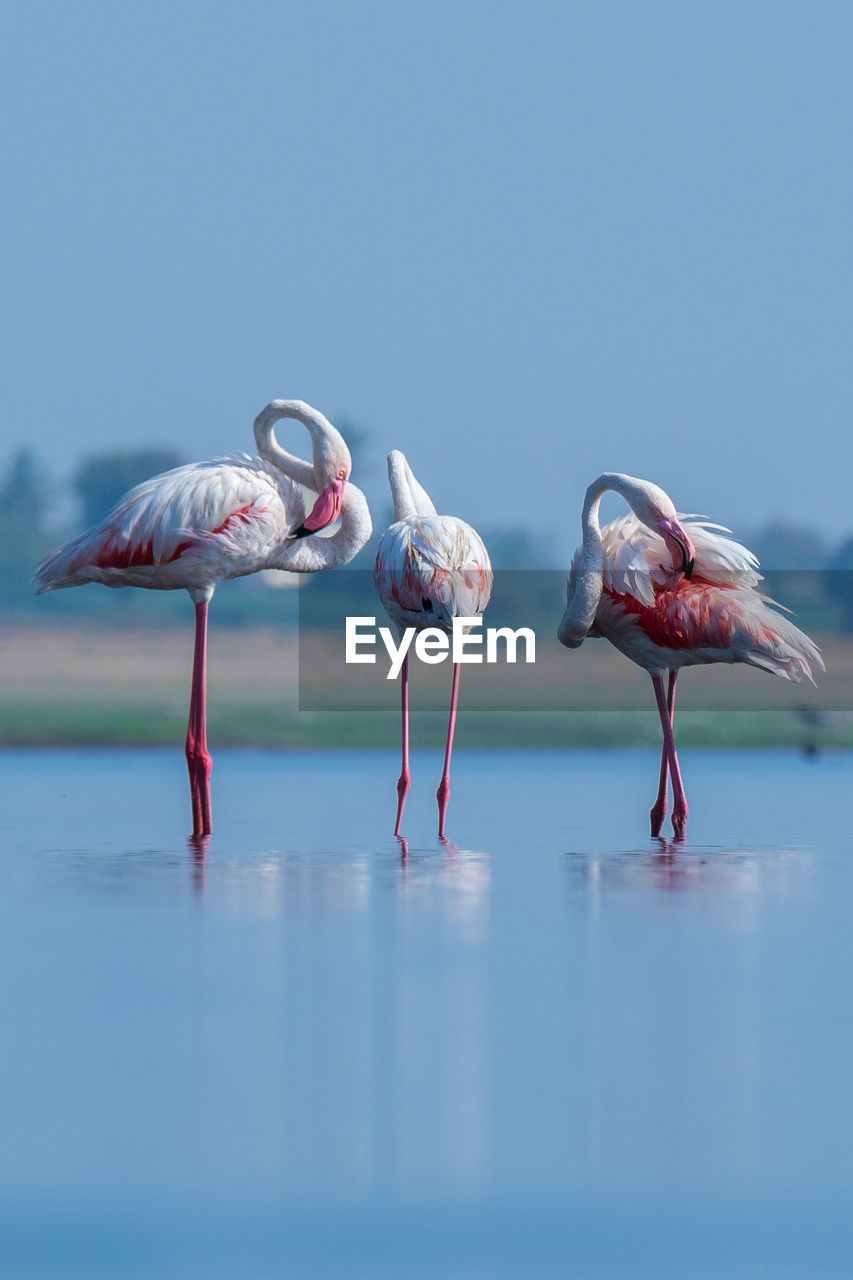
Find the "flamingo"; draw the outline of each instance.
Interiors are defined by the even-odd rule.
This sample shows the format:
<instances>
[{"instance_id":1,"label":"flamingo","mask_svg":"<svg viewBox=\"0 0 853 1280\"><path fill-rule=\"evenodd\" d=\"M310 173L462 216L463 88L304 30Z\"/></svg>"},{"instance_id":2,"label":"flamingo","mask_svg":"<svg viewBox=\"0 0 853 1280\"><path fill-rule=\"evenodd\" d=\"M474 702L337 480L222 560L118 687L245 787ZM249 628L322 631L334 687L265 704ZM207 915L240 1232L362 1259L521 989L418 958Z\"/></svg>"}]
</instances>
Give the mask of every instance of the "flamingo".
<instances>
[{"instance_id":1,"label":"flamingo","mask_svg":"<svg viewBox=\"0 0 853 1280\"><path fill-rule=\"evenodd\" d=\"M372 534L372 522L364 494L349 481L352 460L343 437L321 413L302 401L272 400L253 422L258 457L243 454L182 466L151 478L129 491L98 526L94 526L47 557L36 569L38 593L95 582L113 587L134 586L160 590L187 589L195 606L195 641L186 754L191 790L194 837L209 835L212 829L210 790L211 761L206 736L206 663L208 607L218 582L272 568L307 574L344 564L353 558ZM309 464L285 451L275 439L274 424L282 418L297 419L311 435L313 462ZM308 517L298 484L318 494ZM310 538L340 517L340 528L329 538Z\"/></svg>"},{"instance_id":2,"label":"flamingo","mask_svg":"<svg viewBox=\"0 0 853 1280\"><path fill-rule=\"evenodd\" d=\"M762 580L755 555L727 535L730 531L696 516L680 516L666 493L655 484L619 473L604 473L587 488L582 517L583 542L574 557L568 585L566 609L558 629L558 639L569 648L578 647L586 637L603 637L650 674L664 735L658 793L650 814L652 837L658 837L667 811L669 775L672 781L673 802L672 825L676 841L685 839L688 806L676 750L673 728L677 675L683 666L712 663L746 663L796 683L812 678L811 664L825 670L818 648L812 640L772 607L773 603L756 588ZM624 497L632 512L600 528L600 498L610 490Z\"/></svg>"},{"instance_id":3,"label":"flamingo","mask_svg":"<svg viewBox=\"0 0 853 1280\"><path fill-rule=\"evenodd\" d=\"M480 617L490 599L493 575L488 553L478 533L458 517L439 516L430 498L414 476L404 454L395 450L388 454L388 471L396 521L387 528L379 543L373 577L379 597L401 636L406 627L451 633L454 617ZM402 816L410 786L409 743L408 651L401 667L402 747L402 769L397 785L398 800L394 835L399 836ZM448 728L443 770L437 793L440 838L444 839L446 815L450 794L449 775L458 701L460 666L454 662Z\"/></svg>"}]
</instances>

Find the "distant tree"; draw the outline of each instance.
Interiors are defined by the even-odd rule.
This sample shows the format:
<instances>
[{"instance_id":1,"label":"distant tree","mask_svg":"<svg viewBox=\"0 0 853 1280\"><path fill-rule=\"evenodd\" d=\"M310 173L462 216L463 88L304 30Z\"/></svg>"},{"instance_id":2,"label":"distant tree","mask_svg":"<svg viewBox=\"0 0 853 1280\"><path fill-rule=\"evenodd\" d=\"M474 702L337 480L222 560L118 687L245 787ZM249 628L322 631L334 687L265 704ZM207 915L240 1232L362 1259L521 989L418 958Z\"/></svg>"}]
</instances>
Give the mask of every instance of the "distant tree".
<instances>
[{"instance_id":1,"label":"distant tree","mask_svg":"<svg viewBox=\"0 0 853 1280\"><path fill-rule=\"evenodd\" d=\"M853 570L853 536L849 536L832 555L827 562L827 567L829 571L844 570Z\"/></svg>"},{"instance_id":2,"label":"distant tree","mask_svg":"<svg viewBox=\"0 0 853 1280\"><path fill-rule=\"evenodd\" d=\"M73 489L81 501L83 526L87 527L100 521L127 490L157 474L180 465L183 460L179 454L169 448L151 448L124 452L93 454L83 459L73 478Z\"/></svg>"},{"instance_id":3,"label":"distant tree","mask_svg":"<svg viewBox=\"0 0 853 1280\"><path fill-rule=\"evenodd\" d=\"M32 450L22 450L13 456L0 493L0 508L5 516L23 517L38 529L42 527L48 499L48 482Z\"/></svg>"},{"instance_id":4,"label":"distant tree","mask_svg":"<svg viewBox=\"0 0 853 1280\"><path fill-rule=\"evenodd\" d=\"M501 527L497 528L485 526L478 529L488 551L493 567L505 570L536 570L553 569L559 567L548 534L531 532L524 528Z\"/></svg>"},{"instance_id":5,"label":"distant tree","mask_svg":"<svg viewBox=\"0 0 853 1280\"><path fill-rule=\"evenodd\" d=\"M828 549L826 542L818 532L808 527L789 523L783 520L777 520L765 526L744 541L758 557L767 594L795 612L803 625L816 609L822 625L826 623L821 608L826 599L826 584L823 569L827 559Z\"/></svg>"},{"instance_id":6,"label":"distant tree","mask_svg":"<svg viewBox=\"0 0 853 1280\"><path fill-rule=\"evenodd\" d=\"M14 455L0 486L0 595L4 609L14 609L32 599L31 577L36 563L49 551L51 540L44 527L49 498L49 487L45 474L32 451L24 450Z\"/></svg>"},{"instance_id":7,"label":"distant tree","mask_svg":"<svg viewBox=\"0 0 853 1280\"><path fill-rule=\"evenodd\" d=\"M818 570L825 564L828 551L826 542L818 532L808 527L791 524L784 521L774 521L760 529L751 537L748 544L758 557L762 567L775 570Z\"/></svg>"},{"instance_id":8,"label":"distant tree","mask_svg":"<svg viewBox=\"0 0 853 1280\"><path fill-rule=\"evenodd\" d=\"M853 536L851 536L834 552L827 562L823 577L829 599L839 604L841 608L841 625L846 632L853 632Z\"/></svg>"}]
</instances>

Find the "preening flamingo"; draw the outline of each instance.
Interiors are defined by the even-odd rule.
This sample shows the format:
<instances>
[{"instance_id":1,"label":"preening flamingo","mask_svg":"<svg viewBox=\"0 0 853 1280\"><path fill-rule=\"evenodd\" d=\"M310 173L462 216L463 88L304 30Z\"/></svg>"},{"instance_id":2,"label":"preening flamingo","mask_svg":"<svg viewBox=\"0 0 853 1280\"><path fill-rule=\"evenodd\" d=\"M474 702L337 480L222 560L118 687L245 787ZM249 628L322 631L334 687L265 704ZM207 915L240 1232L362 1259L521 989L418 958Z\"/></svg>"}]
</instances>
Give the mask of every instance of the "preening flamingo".
<instances>
[{"instance_id":1,"label":"preening flamingo","mask_svg":"<svg viewBox=\"0 0 853 1280\"><path fill-rule=\"evenodd\" d=\"M39 593L96 581L111 587L133 586L164 590L187 589L195 605L196 629L186 754L191 788L194 836L208 835L211 830L210 774L212 765L206 738L206 662L208 606L218 582L271 568L306 574L348 563L372 535L372 523L365 497L349 480L353 463L343 437L320 412L301 401L276 400L267 405L253 423L258 458L242 454L180 467L149 479L131 490L101 522L47 557L35 571ZM309 464L284 450L275 439L274 424L281 418L296 418L311 434L313 462ZM298 484L318 493L308 517ZM329 538L310 538L340 517L340 528Z\"/></svg>"},{"instance_id":2,"label":"preening flamingo","mask_svg":"<svg viewBox=\"0 0 853 1280\"><path fill-rule=\"evenodd\" d=\"M402 451L392 451L388 456L388 471L394 506L395 521L382 535L375 560L374 579L380 599L400 634L409 626L421 631L434 628L446 633L451 632L454 617L479 617L489 602L492 586L492 569L487 551L476 530L459 518L438 515L430 498L416 480ZM402 769L397 785L398 796L395 835L399 835L404 806L410 788L409 745L408 650L401 671L402 739ZM454 662L448 730L443 770L437 793L439 816L439 836L443 838L450 792L449 775L458 701L460 666Z\"/></svg>"},{"instance_id":3,"label":"preening flamingo","mask_svg":"<svg viewBox=\"0 0 853 1280\"><path fill-rule=\"evenodd\" d=\"M697 517L678 515L667 493L652 483L617 473L604 473L588 487L582 514L583 542L573 558L566 609L557 636L566 647L578 647L586 637L604 637L651 675L663 732L663 744L658 794L650 813L652 836L659 836L667 808L668 778L671 773L673 796L672 826L677 840L684 840L688 810L673 733L676 680L681 666L712 663L746 663L792 681L812 680L811 664L825 669L818 649L812 640L772 607L773 603L757 589L762 580L755 555L728 536L728 530ZM633 512L600 528L599 512L602 495L611 490L623 496ZM668 688L664 690L664 674L668 672Z\"/></svg>"}]
</instances>

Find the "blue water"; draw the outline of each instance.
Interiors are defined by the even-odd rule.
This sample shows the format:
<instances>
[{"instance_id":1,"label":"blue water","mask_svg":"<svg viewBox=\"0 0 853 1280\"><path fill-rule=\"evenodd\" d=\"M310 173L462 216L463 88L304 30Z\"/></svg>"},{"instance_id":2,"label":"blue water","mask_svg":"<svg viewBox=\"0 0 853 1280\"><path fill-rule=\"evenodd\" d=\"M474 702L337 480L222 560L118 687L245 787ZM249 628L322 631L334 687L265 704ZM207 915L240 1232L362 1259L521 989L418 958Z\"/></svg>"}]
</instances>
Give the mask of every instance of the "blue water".
<instances>
[{"instance_id":1,"label":"blue water","mask_svg":"<svg viewBox=\"0 0 853 1280\"><path fill-rule=\"evenodd\" d=\"M215 833L204 858L186 846L188 795L180 752L58 752L0 753L5 782L0 867L0 1273L14 1277L495 1277L842 1277L852 1273L853 1029L851 1025L853 870L847 803L853 760L841 755L807 761L792 753L683 753L691 809L689 845L675 848L646 837L646 816L657 782L654 753L458 753L446 847L434 837L438 755L415 754L406 856L392 835L397 757L391 753L216 753L214 776Z\"/></svg>"}]
</instances>

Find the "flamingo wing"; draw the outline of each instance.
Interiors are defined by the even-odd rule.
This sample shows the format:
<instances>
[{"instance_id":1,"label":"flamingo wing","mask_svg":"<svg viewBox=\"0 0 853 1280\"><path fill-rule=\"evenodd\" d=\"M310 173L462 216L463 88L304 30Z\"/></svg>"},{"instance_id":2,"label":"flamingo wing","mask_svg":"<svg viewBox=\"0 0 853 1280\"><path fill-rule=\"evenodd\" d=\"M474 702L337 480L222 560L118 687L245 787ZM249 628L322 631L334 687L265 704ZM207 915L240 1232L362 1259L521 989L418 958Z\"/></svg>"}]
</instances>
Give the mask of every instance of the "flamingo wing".
<instances>
[{"instance_id":1,"label":"flamingo wing","mask_svg":"<svg viewBox=\"0 0 853 1280\"><path fill-rule=\"evenodd\" d=\"M648 671L713 662L744 662L798 683L805 678L813 682L812 666L825 669L818 646L774 606L774 602L753 589L725 586L682 578L673 586L659 588L650 607L632 595L604 588L596 617L597 634L603 635Z\"/></svg>"},{"instance_id":2,"label":"flamingo wing","mask_svg":"<svg viewBox=\"0 0 853 1280\"><path fill-rule=\"evenodd\" d=\"M404 518L388 528L380 541L374 574L378 594L389 615L401 625L450 627L454 617L473 617L481 614L490 600L493 576L487 550L475 530L456 517L428 515Z\"/></svg>"},{"instance_id":3,"label":"flamingo wing","mask_svg":"<svg viewBox=\"0 0 853 1280\"><path fill-rule=\"evenodd\" d=\"M669 553L662 538L631 513L609 523L602 531L604 554L604 587L620 594L630 595L649 608L655 603L656 588L673 582ZM693 577L716 585L753 589L761 580L755 555L731 537L728 530L696 516L679 515L678 519L689 533L696 552Z\"/></svg>"},{"instance_id":4,"label":"flamingo wing","mask_svg":"<svg viewBox=\"0 0 853 1280\"><path fill-rule=\"evenodd\" d=\"M191 574L194 582L206 576L213 581L259 567L282 538L305 517L300 491L289 480L260 459L237 456L183 466L154 477L129 491L102 522L48 557L36 570L40 592L91 580L114 584L156 585L153 574L158 573L163 586L188 585L178 578Z\"/></svg>"}]
</instances>

